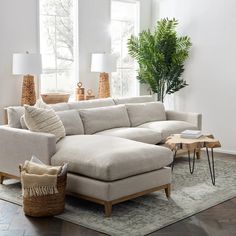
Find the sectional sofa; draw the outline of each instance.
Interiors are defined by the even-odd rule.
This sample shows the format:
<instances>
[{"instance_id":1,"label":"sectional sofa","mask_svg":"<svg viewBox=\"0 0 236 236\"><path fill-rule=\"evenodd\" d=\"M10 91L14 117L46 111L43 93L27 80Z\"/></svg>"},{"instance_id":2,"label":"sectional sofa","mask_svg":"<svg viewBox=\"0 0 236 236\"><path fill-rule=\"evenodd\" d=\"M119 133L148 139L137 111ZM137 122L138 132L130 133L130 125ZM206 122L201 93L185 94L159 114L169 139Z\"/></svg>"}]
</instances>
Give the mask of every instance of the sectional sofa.
<instances>
[{"instance_id":1,"label":"sectional sofa","mask_svg":"<svg viewBox=\"0 0 236 236\"><path fill-rule=\"evenodd\" d=\"M24 107L8 107L8 125L0 127L0 170L1 184L4 177L19 178L18 165L34 155L47 164L60 165L65 162L69 163L68 168L68 174L67 193L105 205L105 215L110 217L112 210L112 205L139 196L165 188L166 196L170 197L171 171L169 167L173 160L173 154L169 149L162 146L166 138L173 133L178 133L186 129L201 129L201 115L194 113L183 113L172 111L166 111L162 103L155 102L151 96L114 99L110 98L57 104L51 106L60 118L65 128L66 137L56 143L55 135L44 133L37 133L28 131L21 119L24 112Z\"/></svg>"}]
</instances>

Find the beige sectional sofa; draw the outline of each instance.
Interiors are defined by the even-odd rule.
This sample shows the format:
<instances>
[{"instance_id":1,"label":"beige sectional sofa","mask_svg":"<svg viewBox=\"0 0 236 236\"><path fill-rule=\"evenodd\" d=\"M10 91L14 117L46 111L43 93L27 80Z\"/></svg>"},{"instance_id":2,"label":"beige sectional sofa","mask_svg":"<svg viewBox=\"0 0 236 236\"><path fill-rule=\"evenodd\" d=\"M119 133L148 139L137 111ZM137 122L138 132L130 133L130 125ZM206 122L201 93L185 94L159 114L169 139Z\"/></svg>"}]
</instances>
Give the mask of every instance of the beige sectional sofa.
<instances>
[{"instance_id":1,"label":"beige sectional sofa","mask_svg":"<svg viewBox=\"0 0 236 236\"><path fill-rule=\"evenodd\" d=\"M55 135L43 133L35 133L27 130L21 118L24 113L24 107L8 107L8 126L0 126L0 173L1 181L6 176L15 178L19 177L18 165L34 155L47 164L58 165L68 161L68 180L67 189L68 193L105 205L105 212L108 217L111 213L112 205L151 192L164 188L168 198L170 194L171 172L169 166L173 160L173 155L171 151L161 145L170 134L178 133L186 129L201 129L201 115L194 113L183 113L172 111L165 111L163 104L154 102L152 96L143 96L139 97L114 99L112 98L78 102L66 103L51 105L61 119L65 127L66 137L56 143Z\"/></svg>"}]
</instances>

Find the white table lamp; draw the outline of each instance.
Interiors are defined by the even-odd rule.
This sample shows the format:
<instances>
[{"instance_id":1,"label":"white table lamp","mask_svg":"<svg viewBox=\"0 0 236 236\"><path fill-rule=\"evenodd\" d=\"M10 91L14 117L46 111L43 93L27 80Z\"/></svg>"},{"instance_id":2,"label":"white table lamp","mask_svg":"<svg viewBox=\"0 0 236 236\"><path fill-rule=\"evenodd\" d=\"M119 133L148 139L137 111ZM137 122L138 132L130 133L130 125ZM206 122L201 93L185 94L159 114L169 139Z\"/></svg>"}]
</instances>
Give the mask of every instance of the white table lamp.
<instances>
[{"instance_id":1,"label":"white table lamp","mask_svg":"<svg viewBox=\"0 0 236 236\"><path fill-rule=\"evenodd\" d=\"M32 75L38 75L42 73L42 67L41 56L40 54L36 54L25 52L27 53L21 53L13 54L13 60L12 73L15 75L24 75L23 80L22 88L22 92L21 105L27 104L28 105L34 105L36 101L36 94L35 89L34 76Z\"/></svg>"},{"instance_id":2,"label":"white table lamp","mask_svg":"<svg viewBox=\"0 0 236 236\"><path fill-rule=\"evenodd\" d=\"M110 91L109 78L109 74L107 73L115 72L116 70L116 59L113 55L109 54L101 53L94 53L93 55L92 53L91 66L91 72L100 72L99 89L99 94L98 92L99 98L105 98L110 97Z\"/></svg>"}]
</instances>

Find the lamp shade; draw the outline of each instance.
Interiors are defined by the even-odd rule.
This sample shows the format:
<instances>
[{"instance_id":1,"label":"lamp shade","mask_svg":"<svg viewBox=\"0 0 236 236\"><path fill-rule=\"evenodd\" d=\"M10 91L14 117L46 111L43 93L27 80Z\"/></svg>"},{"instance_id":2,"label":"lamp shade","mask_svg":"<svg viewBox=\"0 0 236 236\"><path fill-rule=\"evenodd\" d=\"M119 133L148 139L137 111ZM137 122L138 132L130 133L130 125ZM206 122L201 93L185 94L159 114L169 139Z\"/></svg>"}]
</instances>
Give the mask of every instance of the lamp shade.
<instances>
[{"instance_id":1,"label":"lamp shade","mask_svg":"<svg viewBox=\"0 0 236 236\"><path fill-rule=\"evenodd\" d=\"M13 54L13 60L12 73L15 75L26 75L28 74L33 75L37 75L42 73L42 67L41 56L40 54L28 53L16 53L18 54Z\"/></svg>"},{"instance_id":2,"label":"lamp shade","mask_svg":"<svg viewBox=\"0 0 236 236\"><path fill-rule=\"evenodd\" d=\"M116 60L115 56L111 55L112 54L98 53L94 53L93 55L92 53L91 64L91 72L107 72L105 73L115 72L116 70Z\"/></svg>"}]
</instances>

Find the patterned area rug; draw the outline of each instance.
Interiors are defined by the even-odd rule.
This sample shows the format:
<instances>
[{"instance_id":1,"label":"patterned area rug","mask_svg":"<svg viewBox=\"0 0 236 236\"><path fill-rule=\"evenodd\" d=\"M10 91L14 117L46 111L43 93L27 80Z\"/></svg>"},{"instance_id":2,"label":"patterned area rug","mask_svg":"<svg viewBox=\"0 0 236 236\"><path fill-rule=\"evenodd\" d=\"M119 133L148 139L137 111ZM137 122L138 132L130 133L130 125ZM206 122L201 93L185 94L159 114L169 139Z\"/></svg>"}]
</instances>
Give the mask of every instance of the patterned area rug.
<instances>
[{"instance_id":1,"label":"patterned area rug","mask_svg":"<svg viewBox=\"0 0 236 236\"><path fill-rule=\"evenodd\" d=\"M189 172L188 163L187 158L179 158L176 163L173 173L173 187L171 199L167 200L163 191L158 192L134 199L114 206L112 218L104 218L102 206L74 198L70 197L67 198L65 213L57 217L64 220L111 235L127 235L132 236L141 235L145 235L173 223L227 200L236 197L236 160L228 159L222 159L218 157L215 162L216 168L216 186L212 185L209 172L208 165L206 157L196 161L196 167L193 176ZM20 205L22 204L20 187L19 183L9 181L5 181L4 185L0 185L0 198Z\"/></svg>"}]
</instances>

